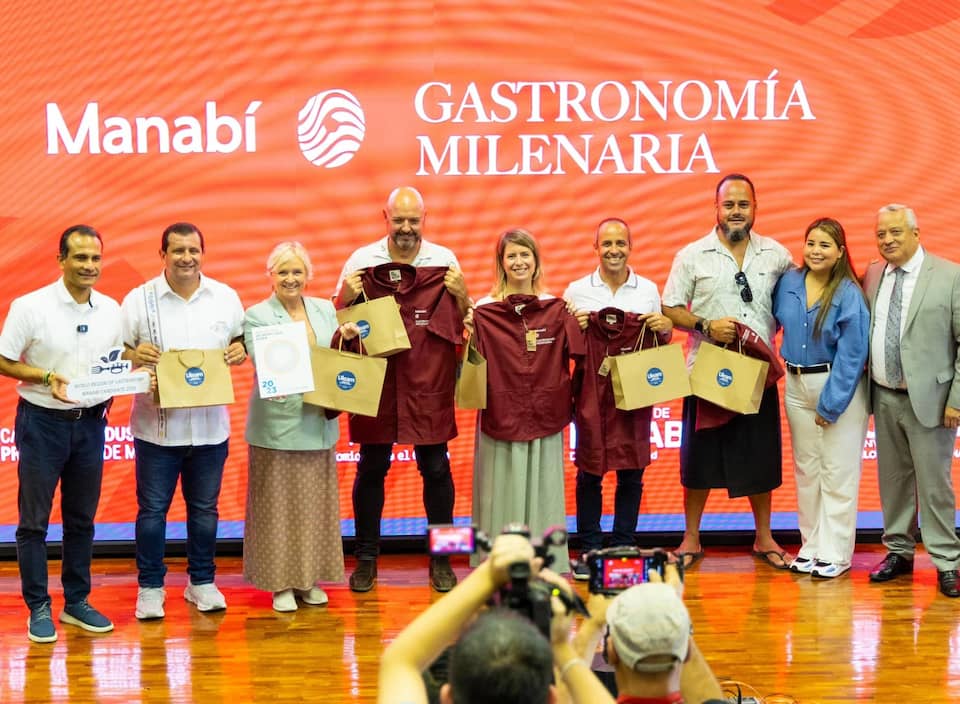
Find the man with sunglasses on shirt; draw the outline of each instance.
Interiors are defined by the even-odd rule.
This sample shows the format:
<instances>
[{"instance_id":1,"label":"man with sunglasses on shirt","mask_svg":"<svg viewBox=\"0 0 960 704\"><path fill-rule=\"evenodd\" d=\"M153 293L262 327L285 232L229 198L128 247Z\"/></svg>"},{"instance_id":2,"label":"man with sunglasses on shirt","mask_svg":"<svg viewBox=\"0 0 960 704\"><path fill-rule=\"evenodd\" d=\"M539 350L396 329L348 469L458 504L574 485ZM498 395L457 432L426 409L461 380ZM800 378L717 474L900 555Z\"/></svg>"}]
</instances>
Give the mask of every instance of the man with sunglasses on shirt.
<instances>
[{"instance_id":1,"label":"man with sunglasses on shirt","mask_svg":"<svg viewBox=\"0 0 960 704\"><path fill-rule=\"evenodd\" d=\"M676 326L688 330L688 363L691 367L701 343L727 344L735 341L737 322L751 328L771 350L777 325L772 310L772 292L781 275L794 265L785 246L752 230L756 212L755 188L748 177L736 173L723 176L716 188L716 225L703 237L685 246L676 254L663 294L663 312ZM779 397L776 384L766 388L757 415L738 415L719 427L697 429L697 398L684 399L681 447L681 481L684 487L685 533L677 552L687 568L704 555L700 541L700 522L711 488L726 488L730 498L748 496L757 528L752 553L774 568L787 570L791 559L774 539L771 530L771 492L782 483L782 460Z\"/></svg>"}]
</instances>

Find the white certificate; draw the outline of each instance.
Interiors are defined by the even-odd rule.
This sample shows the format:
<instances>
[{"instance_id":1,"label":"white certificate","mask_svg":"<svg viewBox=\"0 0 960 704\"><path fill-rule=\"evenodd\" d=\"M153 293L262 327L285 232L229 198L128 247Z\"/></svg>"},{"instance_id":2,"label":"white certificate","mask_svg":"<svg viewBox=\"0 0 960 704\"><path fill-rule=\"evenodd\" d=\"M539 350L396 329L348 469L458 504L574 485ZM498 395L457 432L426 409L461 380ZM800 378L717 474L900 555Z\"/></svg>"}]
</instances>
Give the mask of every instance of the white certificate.
<instances>
[{"instance_id":1,"label":"white certificate","mask_svg":"<svg viewBox=\"0 0 960 704\"><path fill-rule=\"evenodd\" d=\"M142 393L148 391L150 387L150 374L146 372L135 372L133 373L111 374L101 374L73 379L68 383L66 391L67 398L81 403L95 400L99 401L107 397L130 394Z\"/></svg>"},{"instance_id":2,"label":"white certificate","mask_svg":"<svg viewBox=\"0 0 960 704\"><path fill-rule=\"evenodd\" d=\"M269 398L313 391L315 387L313 378L308 341L304 321L252 328L252 335L256 368L259 385L259 394L261 398Z\"/></svg>"}]
</instances>

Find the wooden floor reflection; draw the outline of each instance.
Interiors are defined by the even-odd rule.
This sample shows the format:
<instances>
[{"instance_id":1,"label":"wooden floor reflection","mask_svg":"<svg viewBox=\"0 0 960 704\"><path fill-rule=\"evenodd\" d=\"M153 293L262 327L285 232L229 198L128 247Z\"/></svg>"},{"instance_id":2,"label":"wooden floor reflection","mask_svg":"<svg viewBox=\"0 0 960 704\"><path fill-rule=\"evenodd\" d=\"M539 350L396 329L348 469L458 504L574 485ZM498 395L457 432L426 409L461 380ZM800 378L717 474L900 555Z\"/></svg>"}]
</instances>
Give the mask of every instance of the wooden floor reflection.
<instances>
[{"instance_id":1,"label":"wooden floor reflection","mask_svg":"<svg viewBox=\"0 0 960 704\"><path fill-rule=\"evenodd\" d=\"M352 594L345 585L329 586L330 604L325 607L303 607L292 615L273 612L270 595L252 590L242 580L240 558L220 558L218 581L228 600L229 610L217 615L203 615L182 600L184 560L171 560L166 619L141 624L133 616L137 580L131 559L97 559L92 602L116 622L114 633L97 636L58 623L59 641L48 645L31 644L25 634L26 611L21 601L15 562L0 562L0 701L5 702L285 702L374 702L378 653L435 596L426 585L425 556L386 556L381 559L379 587L365 595ZM853 572L834 581L818 581L769 568L739 548L709 550L706 558L687 575L686 599L692 613L698 642L720 679L739 680L763 695L785 694L800 702L960 702L960 601L947 599L936 591L936 575L926 554L918 554L916 575L883 585L870 584L866 573L883 554L879 546L864 546L856 555ZM58 582L53 578L55 615L62 606ZM456 566L461 576L469 570L464 561ZM51 562L52 575L60 566Z\"/></svg>"}]
</instances>

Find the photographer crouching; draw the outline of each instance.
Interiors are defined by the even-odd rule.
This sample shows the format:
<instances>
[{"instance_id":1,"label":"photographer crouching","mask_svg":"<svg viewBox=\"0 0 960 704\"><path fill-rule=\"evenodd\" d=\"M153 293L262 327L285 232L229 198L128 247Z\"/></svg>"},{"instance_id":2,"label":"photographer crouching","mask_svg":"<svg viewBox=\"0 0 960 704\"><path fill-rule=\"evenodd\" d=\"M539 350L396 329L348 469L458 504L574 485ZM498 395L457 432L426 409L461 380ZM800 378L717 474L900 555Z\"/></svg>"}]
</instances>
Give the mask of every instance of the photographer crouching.
<instances>
[{"instance_id":1,"label":"photographer crouching","mask_svg":"<svg viewBox=\"0 0 960 704\"><path fill-rule=\"evenodd\" d=\"M574 600L571 586L557 575L542 567L542 558L536 557L533 544L523 535L507 534L496 537L489 558L450 592L417 617L386 649L381 657L378 704L425 704L429 701L421 673L453 642L449 663L449 679L440 692L441 704L555 704L558 700L557 681L565 685L570 701L576 704L614 704L613 698L573 647L569 639ZM532 578L538 577L554 586L549 642L531 620L507 608L489 609L478 615L490 599L511 581L511 567L516 575L518 565L528 566Z\"/></svg>"},{"instance_id":2,"label":"photographer crouching","mask_svg":"<svg viewBox=\"0 0 960 704\"><path fill-rule=\"evenodd\" d=\"M588 605L590 616L583 621L575 639L577 650L591 660L599 639L603 637L603 657L614 669L619 704L725 704L720 685L693 639L690 616L682 600L683 581L675 563L667 561L665 552L657 551L642 571L642 581L622 590L618 587L608 588L616 571L603 562L613 563L626 559L621 557L608 559L599 551L591 572L591 595Z\"/></svg>"}]
</instances>

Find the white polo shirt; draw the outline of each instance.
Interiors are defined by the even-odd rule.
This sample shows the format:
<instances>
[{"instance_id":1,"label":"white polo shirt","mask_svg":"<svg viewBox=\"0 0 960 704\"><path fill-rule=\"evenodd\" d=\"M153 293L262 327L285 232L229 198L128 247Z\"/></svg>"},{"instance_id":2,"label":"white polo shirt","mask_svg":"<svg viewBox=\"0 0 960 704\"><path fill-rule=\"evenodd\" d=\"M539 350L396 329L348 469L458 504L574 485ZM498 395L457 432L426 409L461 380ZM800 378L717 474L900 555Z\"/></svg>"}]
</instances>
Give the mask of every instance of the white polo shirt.
<instances>
[{"instance_id":1,"label":"white polo shirt","mask_svg":"<svg viewBox=\"0 0 960 704\"><path fill-rule=\"evenodd\" d=\"M596 271L589 275L573 282L567 288L563 297L574 304L576 309L594 312L607 307L614 307L627 312L641 314L661 312L661 301L656 285L651 281L636 274L630 269L626 280L615 292L601 279L599 266Z\"/></svg>"},{"instance_id":2,"label":"white polo shirt","mask_svg":"<svg viewBox=\"0 0 960 704\"><path fill-rule=\"evenodd\" d=\"M732 254L720 241L715 230L711 229L705 236L685 246L676 254L662 297L664 307L685 306L696 316L711 320L726 317L733 317L750 327L772 350L776 327L776 322L772 308L772 296L774 288L781 275L793 266L789 251L777 241L751 231L744 256L742 269L753 294L753 301L748 303L742 300L740 287L733 278L740 270ZM703 337L692 330L688 337L688 361L692 361Z\"/></svg>"},{"instance_id":3,"label":"white polo shirt","mask_svg":"<svg viewBox=\"0 0 960 704\"><path fill-rule=\"evenodd\" d=\"M112 348L121 346L120 308L115 300L91 289L89 303L77 303L66 288L61 277L56 282L13 300L0 337L0 355L12 361L20 361L28 365L46 370L52 369L68 379L88 376L93 365ZM53 398L50 388L40 384L20 381L17 388L18 394L29 403L49 408L61 409L76 408L79 404L67 404ZM106 401L110 396L87 401L84 405L90 407Z\"/></svg>"},{"instance_id":4,"label":"white polo shirt","mask_svg":"<svg viewBox=\"0 0 960 704\"><path fill-rule=\"evenodd\" d=\"M225 349L234 338L243 335L244 308L237 294L231 287L202 275L198 289L185 301L171 289L163 274L129 292L121 305L123 325L123 343L132 348L143 342L151 342L151 327L147 310L148 288L153 288L157 302L161 351L184 349ZM229 437L230 419L227 405L184 409L160 409L154 402L152 392L134 396L130 424L133 437L163 446L206 445L223 443Z\"/></svg>"},{"instance_id":5,"label":"white polo shirt","mask_svg":"<svg viewBox=\"0 0 960 704\"><path fill-rule=\"evenodd\" d=\"M389 236L370 244L359 248L353 252L344 265L337 283L334 298L338 295L343 281L350 274L360 269L365 269L393 262L388 246ZM415 267L426 266L440 266L460 268L459 262L451 250L443 246L422 239L418 253L411 265Z\"/></svg>"}]
</instances>

